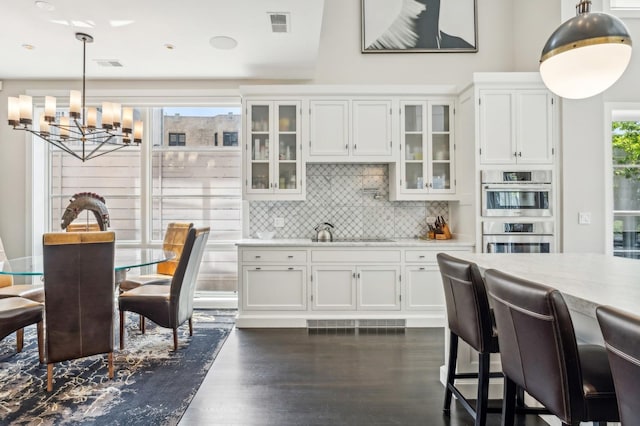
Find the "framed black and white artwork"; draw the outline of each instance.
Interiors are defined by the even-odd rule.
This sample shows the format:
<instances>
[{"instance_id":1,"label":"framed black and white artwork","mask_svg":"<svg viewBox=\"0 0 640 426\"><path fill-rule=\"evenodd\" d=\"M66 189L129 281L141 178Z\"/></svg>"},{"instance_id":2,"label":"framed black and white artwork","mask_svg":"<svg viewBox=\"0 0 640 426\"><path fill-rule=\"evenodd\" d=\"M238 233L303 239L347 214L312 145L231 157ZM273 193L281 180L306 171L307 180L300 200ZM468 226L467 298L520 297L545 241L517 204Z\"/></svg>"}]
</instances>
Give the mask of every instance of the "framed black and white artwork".
<instances>
[{"instance_id":1,"label":"framed black and white artwork","mask_svg":"<svg viewBox=\"0 0 640 426\"><path fill-rule=\"evenodd\" d=\"M362 53L411 52L478 52L476 0L361 0L362 30Z\"/></svg>"}]
</instances>

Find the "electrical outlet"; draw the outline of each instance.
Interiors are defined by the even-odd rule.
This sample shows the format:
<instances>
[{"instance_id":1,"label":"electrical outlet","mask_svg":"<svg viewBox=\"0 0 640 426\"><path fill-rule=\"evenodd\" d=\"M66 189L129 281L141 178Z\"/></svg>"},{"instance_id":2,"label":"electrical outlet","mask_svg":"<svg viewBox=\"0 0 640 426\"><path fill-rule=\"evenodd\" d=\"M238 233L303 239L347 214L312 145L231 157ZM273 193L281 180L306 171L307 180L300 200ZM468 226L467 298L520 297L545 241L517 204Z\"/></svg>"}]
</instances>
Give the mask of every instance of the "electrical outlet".
<instances>
[{"instance_id":1,"label":"electrical outlet","mask_svg":"<svg viewBox=\"0 0 640 426\"><path fill-rule=\"evenodd\" d=\"M285 226L284 218L278 217L273 217L274 227L279 228L281 228Z\"/></svg>"},{"instance_id":2,"label":"electrical outlet","mask_svg":"<svg viewBox=\"0 0 640 426\"><path fill-rule=\"evenodd\" d=\"M591 213L589 212L579 212L578 223L581 224L591 224Z\"/></svg>"}]
</instances>

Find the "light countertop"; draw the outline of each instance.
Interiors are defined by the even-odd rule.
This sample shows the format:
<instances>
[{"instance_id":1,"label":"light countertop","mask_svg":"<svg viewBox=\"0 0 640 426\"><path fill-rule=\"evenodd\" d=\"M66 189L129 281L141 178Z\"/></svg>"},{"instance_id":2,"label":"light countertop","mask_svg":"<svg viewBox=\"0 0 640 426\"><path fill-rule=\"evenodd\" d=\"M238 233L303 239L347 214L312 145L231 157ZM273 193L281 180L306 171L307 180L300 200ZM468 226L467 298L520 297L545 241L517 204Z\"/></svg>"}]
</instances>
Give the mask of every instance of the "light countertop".
<instances>
[{"instance_id":1,"label":"light countertop","mask_svg":"<svg viewBox=\"0 0 640 426\"><path fill-rule=\"evenodd\" d=\"M473 247L475 243L468 239L432 240L408 239L389 239L389 241L344 241L322 242L313 241L310 238L306 239L272 239L268 240L256 239L243 239L235 243L238 247L309 247L313 248L324 247L396 247L400 248L404 247L429 248Z\"/></svg>"}]
</instances>

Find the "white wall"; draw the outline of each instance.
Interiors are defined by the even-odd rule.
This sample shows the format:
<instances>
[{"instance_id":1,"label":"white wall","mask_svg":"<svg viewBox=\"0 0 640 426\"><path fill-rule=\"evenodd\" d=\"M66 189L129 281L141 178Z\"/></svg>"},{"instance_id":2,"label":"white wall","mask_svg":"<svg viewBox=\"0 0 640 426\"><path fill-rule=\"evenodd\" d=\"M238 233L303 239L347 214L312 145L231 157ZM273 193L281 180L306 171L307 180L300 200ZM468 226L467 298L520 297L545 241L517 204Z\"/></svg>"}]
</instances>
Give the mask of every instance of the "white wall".
<instances>
[{"instance_id":1,"label":"white wall","mask_svg":"<svg viewBox=\"0 0 640 426\"><path fill-rule=\"evenodd\" d=\"M473 72L490 71L536 71L540 51L551 30L560 23L560 10L555 0L540 0L533 2L522 0L478 0L478 53L452 53L360 54L360 0L325 0L322 35L315 79L303 83L332 84L453 84L462 86L470 82ZM0 235L10 258L29 253L30 241L26 231L30 209L25 195L30 187L25 173L27 161L24 135L0 124L0 224ZM234 88L242 84L258 84L266 82L228 81L89 81L88 89L195 89ZM79 81L5 81L0 96L0 117L6 117L6 96L14 96L31 89L66 89L78 87ZM569 132L570 139L575 136Z\"/></svg>"}]
</instances>

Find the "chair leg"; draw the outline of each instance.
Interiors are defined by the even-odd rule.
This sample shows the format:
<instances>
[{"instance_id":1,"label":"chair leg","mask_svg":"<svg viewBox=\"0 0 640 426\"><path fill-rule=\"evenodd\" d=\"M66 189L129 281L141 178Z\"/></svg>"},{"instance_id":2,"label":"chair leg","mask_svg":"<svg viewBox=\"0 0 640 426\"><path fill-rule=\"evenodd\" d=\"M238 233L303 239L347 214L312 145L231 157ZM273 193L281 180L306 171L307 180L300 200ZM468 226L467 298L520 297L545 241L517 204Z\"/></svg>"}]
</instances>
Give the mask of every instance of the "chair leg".
<instances>
[{"instance_id":1,"label":"chair leg","mask_svg":"<svg viewBox=\"0 0 640 426\"><path fill-rule=\"evenodd\" d=\"M47 391L50 392L53 390L53 384L52 386L53 378L53 363L48 363L47 366Z\"/></svg>"},{"instance_id":2,"label":"chair leg","mask_svg":"<svg viewBox=\"0 0 640 426\"><path fill-rule=\"evenodd\" d=\"M41 364L44 363L44 326L43 321L39 321L37 324L37 341L38 347L39 361Z\"/></svg>"},{"instance_id":3,"label":"chair leg","mask_svg":"<svg viewBox=\"0 0 640 426\"><path fill-rule=\"evenodd\" d=\"M456 369L457 359L458 341L458 337L455 333L451 332L450 333L448 367L447 380L445 386L445 396L443 409L444 413L448 415L450 412L450 408L452 396L452 392L450 386L454 386L454 378Z\"/></svg>"},{"instance_id":4,"label":"chair leg","mask_svg":"<svg viewBox=\"0 0 640 426\"><path fill-rule=\"evenodd\" d=\"M515 383L505 375L504 380L503 404L502 411L502 426L510 426L514 425L515 419L515 411L516 395L517 387Z\"/></svg>"},{"instance_id":5,"label":"chair leg","mask_svg":"<svg viewBox=\"0 0 640 426\"><path fill-rule=\"evenodd\" d=\"M140 324L140 329L142 334L145 334L146 330L146 326L145 317L142 315L139 316Z\"/></svg>"},{"instance_id":6,"label":"chair leg","mask_svg":"<svg viewBox=\"0 0 640 426\"><path fill-rule=\"evenodd\" d=\"M189 318L188 322L189 326L189 335L192 336L193 336L193 325L192 318Z\"/></svg>"},{"instance_id":7,"label":"chair leg","mask_svg":"<svg viewBox=\"0 0 640 426\"><path fill-rule=\"evenodd\" d=\"M120 343L120 350L124 350L124 312L120 310L119 321L119 325Z\"/></svg>"},{"instance_id":8,"label":"chair leg","mask_svg":"<svg viewBox=\"0 0 640 426\"><path fill-rule=\"evenodd\" d=\"M109 379L113 379L114 375L113 358L113 352L109 352L108 355L108 377Z\"/></svg>"},{"instance_id":9,"label":"chair leg","mask_svg":"<svg viewBox=\"0 0 640 426\"><path fill-rule=\"evenodd\" d=\"M23 328L16 330L16 348L17 352L21 352L23 348L24 340L24 330Z\"/></svg>"},{"instance_id":10,"label":"chair leg","mask_svg":"<svg viewBox=\"0 0 640 426\"><path fill-rule=\"evenodd\" d=\"M178 342L177 327L175 327L174 326L173 331L174 350L175 351L179 350L178 349Z\"/></svg>"},{"instance_id":11,"label":"chair leg","mask_svg":"<svg viewBox=\"0 0 640 426\"><path fill-rule=\"evenodd\" d=\"M486 422L487 411L489 395L489 385L490 353L479 353L479 365L478 388L476 408L475 426L484 426Z\"/></svg>"}]
</instances>

